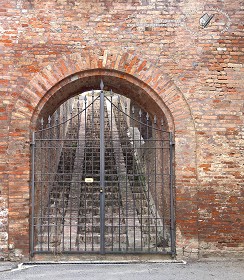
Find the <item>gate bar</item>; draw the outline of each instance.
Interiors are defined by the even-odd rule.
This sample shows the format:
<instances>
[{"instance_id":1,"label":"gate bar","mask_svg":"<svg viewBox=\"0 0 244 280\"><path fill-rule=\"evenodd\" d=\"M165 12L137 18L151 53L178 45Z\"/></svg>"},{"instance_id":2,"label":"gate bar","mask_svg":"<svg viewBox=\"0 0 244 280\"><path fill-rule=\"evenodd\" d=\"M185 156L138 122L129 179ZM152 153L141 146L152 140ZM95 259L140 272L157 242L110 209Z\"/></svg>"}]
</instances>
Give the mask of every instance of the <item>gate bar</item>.
<instances>
[{"instance_id":1,"label":"gate bar","mask_svg":"<svg viewBox=\"0 0 244 280\"><path fill-rule=\"evenodd\" d=\"M101 79L100 89L101 87L100 98L100 252L101 254L105 254L105 185L104 187L105 179L105 173L104 175L105 169L105 150L104 143L105 145L104 137L105 123L104 119L105 115L104 110L104 94L103 89L104 87L103 82Z\"/></svg>"},{"instance_id":2,"label":"gate bar","mask_svg":"<svg viewBox=\"0 0 244 280\"><path fill-rule=\"evenodd\" d=\"M170 226L171 244L171 251L173 258L175 255L175 225L174 206L174 197L173 182L174 184L173 175L173 160L174 146L173 135L171 131L169 137L170 137L169 141L170 139Z\"/></svg>"},{"instance_id":3,"label":"gate bar","mask_svg":"<svg viewBox=\"0 0 244 280\"><path fill-rule=\"evenodd\" d=\"M35 162L34 164L35 156L35 132L32 132L31 152L31 204L32 208L31 217L31 228L30 235L31 233L30 240L30 254L32 258L34 255L34 216L35 208L34 210L35 204L35 181L34 183L35 177Z\"/></svg>"}]
</instances>

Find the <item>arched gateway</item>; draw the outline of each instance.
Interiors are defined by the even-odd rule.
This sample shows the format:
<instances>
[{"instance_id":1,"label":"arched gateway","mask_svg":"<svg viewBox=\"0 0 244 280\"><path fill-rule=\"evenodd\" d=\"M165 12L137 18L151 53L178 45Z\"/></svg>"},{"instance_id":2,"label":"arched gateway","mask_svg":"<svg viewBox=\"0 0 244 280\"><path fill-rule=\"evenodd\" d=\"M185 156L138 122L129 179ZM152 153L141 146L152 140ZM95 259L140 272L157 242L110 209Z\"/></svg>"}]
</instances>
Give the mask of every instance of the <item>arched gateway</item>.
<instances>
[{"instance_id":1,"label":"arched gateway","mask_svg":"<svg viewBox=\"0 0 244 280\"><path fill-rule=\"evenodd\" d=\"M193 229L189 230L189 225L194 228L197 219L195 214L197 209L190 197L196 195L195 136L194 127L187 104L179 91L169 79L148 63L128 54L110 54L106 51L100 55L90 52L75 54L60 59L57 63L47 67L34 77L17 101L13 112L11 129L15 130L20 124L35 132L28 134L32 144L31 161L29 152L23 153L22 160L31 162L31 172L23 176L23 182L31 177L31 200L30 235L22 235L22 245L24 240L30 244L31 256L40 253L150 253L175 254L177 237L187 247L196 237ZM192 191L177 202L177 234L175 224L175 195L184 193L190 186ZM191 218L188 222L184 214L184 199L187 204L187 210ZM10 238L14 239L11 229L12 224L9 220ZM174 137L178 145L173 155ZM18 141L13 132L10 137L14 141ZM10 161L15 162L14 155L11 155ZM13 210L16 204L10 200ZM175 194L174 181L178 186Z\"/></svg>"},{"instance_id":2,"label":"arched gateway","mask_svg":"<svg viewBox=\"0 0 244 280\"><path fill-rule=\"evenodd\" d=\"M44 253L148 253L161 253L175 254L175 236L174 231L175 223L173 202L174 198L173 183L173 134L164 129L165 120L164 116L151 116L135 103L135 101L115 93L105 91L102 79L99 91L86 91L70 99L61 105L46 121L42 118L39 123L39 128L33 133L32 152L32 213L31 254Z\"/></svg>"}]
</instances>

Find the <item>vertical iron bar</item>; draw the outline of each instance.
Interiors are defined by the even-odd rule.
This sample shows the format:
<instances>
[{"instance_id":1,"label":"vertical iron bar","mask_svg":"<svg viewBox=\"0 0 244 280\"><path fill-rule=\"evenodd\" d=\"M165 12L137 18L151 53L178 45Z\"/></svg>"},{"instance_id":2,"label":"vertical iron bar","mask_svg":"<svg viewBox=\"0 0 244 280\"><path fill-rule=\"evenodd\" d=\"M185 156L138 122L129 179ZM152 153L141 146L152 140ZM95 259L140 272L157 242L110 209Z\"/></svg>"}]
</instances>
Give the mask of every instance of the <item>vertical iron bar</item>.
<instances>
[{"instance_id":1,"label":"vertical iron bar","mask_svg":"<svg viewBox=\"0 0 244 280\"><path fill-rule=\"evenodd\" d=\"M101 85L100 100L100 252L101 254L105 254L105 208L104 210L105 204L105 188L104 184L105 179L104 175L105 169L105 150L104 143L105 145L104 138L104 127L105 123L104 119L105 115L104 110L104 98L103 85Z\"/></svg>"},{"instance_id":2,"label":"vertical iron bar","mask_svg":"<svg viewBox=\"0 0 244 280\"><path fill-rule=\"evenodd\" d=\"M35 170L35 132L32 133L31 152L31 166L32 170L31 179L31 187L32 191L31 196L32 201L32 206L31 225L31 239L30 237L31 242L30 247L30 253L32 258L34 255L34 227L35 217L34 219L35 212L34 214L35 208Z\"/></svg>"},{"instance_id":3,"label":"vertical iron bar","mask_svg":"<svg viewBox=\"0 0 244 280\"><path fill-rule=\"evenodd\" d=\"M40 246L38 246L41 250L42 252L43 246L43 237L44 227L45 229L44 223L46 222L44 218L46 213L45 214L45 210L43 206L44 205L43 200L43 177L45 182L46 175L43 176L43 173L45 174L45 167L43 172L43 165L44 166L45 164L43 162L43 158L45 162L45 158L46 152L45 145L43 142L44 135L43 130L43 120L42 118L41 134L40 132L39 137L41 137L39 152L40 156L40 160L41 166L40 164L41 174L41 192L40 197L41 195L40 203L39 203L41 211L40 212L40 238L41 236L40 243L41 243ZM45 194L45 190L44 188L44 192ZM39 230L38 231L39 233Z\"/></svg>"},{"instance_id":4,"label":"vertical iron bar","mask_svg":"<svg viewBox=\"0 0 244 280\"><path fill-rule=\"evenodd\" d=\"M47 178L48 176L48 252L50 249L50 237L51 233L50 226L52 229L52 225L51 227L50 223L51 218L50 220L51 195L52 188L51 183L51 174L49 171L51 168L51 140L50 142L51 136L51 118L49 115L48 120L48 129L47 138L48 136L47 145L48 157L47 172L49 172Z\"/></svg>"},{"instance_id":5,"label":"vertical iron bar","mask_svg":"<svg viewBox=\"0 0 244 280\"><path fill-rule=\"evenodd\" d=\"M152 131L152 135L155 141L154 142L155 147L154 148L154 186L155 208L155 212L157 212L153 214L155 214L156 224L155 223L156 231L156 242L155 240L156 246L156 252L158 249L157 250L158 236L158 217L157 215L158 211L157 194L157 175L158 177L157 168L157 157L158 141L157 123L157 119L155 115L154 120L154 126L153 124L154 131Z\"/></svg>"},{"instance_id":6,"label":"vertical iron bar","mask_svg":"<svg viewBox=\"0 0 244 280\"><path fill-rule=\"evenodd\" d=\"M162 119L161 122L161 135L162 133L161 140L161 155L162 161L161 165L162 171L162 194L163 202L162 215L162 219L163 225L162 223L163 229L163 235L162 237L164 241L165 239L165 227L166 209L166 203L164 202L165 200L165 179L164 181L165 175L165 163L164 157L165 159L164 145L165 141L164 140L164 123ZM163 247L163 250L165 250L165 247ZM168 162L168 159L167 159L166 163L167 162ZM166 166L168 166L168 163L167 163ZM167 177L167 174L166 175Z\"/></svg>"},{"instance_id":7,"label":"vertical iron bar","mask_svg":"<svg viewBox=\"0 0 244 280\"><path fill-rule=\"evenodd\" d=\"M65 225L66 227L65 222L65 201L64 186L64 182L63 177L65 176L61 175L61 177L59 174L59 181L60 179L62 180L60 186L60 191L62 194L62 211L63 227L63 231L62 235L63 241L63 250L65 250L65 228L66 230ZM60 160L60 165L62 165L64 161L64 153L62 156L63 151L61 151ZM62 168L61 170L58 171L61 172L62 172ZM62 145L64 145L63 142ZM61 191L62 189L62 193Z\"/></svg>"},{"instance_id":8,"label":"vertical iron bar","mask_svg":"<svg viewBox=\"0 0 244 280\"><path fill-rule=\"evenodd\" d=\"M77 174L78 181L77 182L77 188L79 188L79 195L77 205L78 205L77 214L78 216L77 221L78 225L77 232L78 239L77 246L77 251L80 251L81 230L81 222L82 218L81 214L82 212L81 208L82 192L82 176L84 171L83 170L83 161L80 167L82 171L82 173ZM78 149L82 149L82 145L84 145L83 154L80 156L85 157L85 144L86 143L82 144L82 141L85 141L81 138L80 137L80 132L81 128L83 131L82 125L84 125L84 123L82 121L82 116L84 104L84 102L81 95L80 94L78 98L79 102L78 111L79 116L78 121L79 122L78 129Z\"/></svg>"},{"instance_id":9,"label":"vertical iron bar","mask_svg":"<svg viewBox=\"0 0 244 280\"><path fill-rule=\"evenodd\" d=\"M58 214L57 216L58 208L58 200L57 196L58 188L58 184L56 174L54 175L53 173L53 180L54 180L56 185L55 192L56 193L55 200L55 223L54 227L55 231L55 240L57 240L58 232L57 233L58 225ZM53 155L55 165L56 163L56 143L55 141L51 141L52 145ZM51 140L55 139L56 135L55 133L56 129L55 124L55 114L53 114L53 132L51 136ZM58 244L59 243L55 242L55 251L57 251L57 248ZM55 173L55 170L52 171Z\"/></svg>"},{"instance_id":10,"label":"vertical iron bar","mask_svg":"<svg viewBox=\"0 0 244 280\"><path fill-rule=\"evenodd\" d=\"M92 183L92 251L94 251L94 194L94 183ZM95 116L94 115L94 90L92 90L92 106L91 111L92 109L92 115L91 113L92 120L91 135L94 135L96 130L95 131L94 117L97 117ZM95 144L90 144L91 148L91 160L92 162L91 167L91 171L92 177L96 177L94 175L94 149L96 149L96 147L92 147L92 145L96 146L96 141ZM92 141L91 139L88 141Z\"/></svg>"},{"instance_id":11,"label":"vertical iron bar","mask_svg":"<svg viewBox=\"0 0 244 280\"><path fill-rule=\"evenodd\" d=\"M118 227L118 231L119 237L118 235L119 243L119 251L121 251L121 206L120 208L122 201L122 196L121 191L120 189L118 193L119 195L119 199L118 203L119 211ZM119 134L120 136L121 128L121 120L120 103L120 96L118 96L118 128ZM121 160L120 154L119 153L119 163ZM120 169L119 172L120 174Z\"/></svg>"},{"instance_id":12,"label":"vertical iron bar","mask_svg":"<svg viewBox=\"0 0 244 280\"><path fill-rule=\"evenodd\" d=\"M80 152L81 146L80 142L81 140L79 137L80 132L81 128L81 123L80 106L80 98L78 95L77 108L78 119L77 122L78 122L77 127L78 127L77 131L77 135L76 137L77 141L76 154L78 151L78 153L80 157ZM76 174L75 175L76 181L77 182L73 183L73 187L78 189L80 186L78 182L79 182L83 179L81 177L80 179L80 174ZM77 224L77 230L76 228L77 235L78 237L79 220L79 207L77 207L78 209L75 209L75 211L77 214L76 220ZM78 192L79 194L79 196L74 198L78 201L76 201L75 205L80 205L80 192ZM78 252L79 248L79 242L75 242L76 244L76 249ZM75 171L78 173L78 170L74 170ZM77 157L77 154L74 156ZM74 169L75 169L75 165L74 164ZM75 158L74 161L75 163ZM81 167L82 169L82 166ZM74 222L75 224L75 221Z\"/></svg>"},{"instance_id":13,"label":"vertical iron bar","mask_svg":"<svg viewBox=\"0 0 244 280\"><path fill-rule=\"evenodd\" d=\"M85 197L84 208L85 213L84 216L84 229L85 229L84 233L85 247L84 249L86 252L87 248L87 184L88 183L84 182L84 199ZM85 122L85 149L87 149L86 152L87 152L88 148L87 147L87 113L88 115L87 108L87 103L88 99L86 95L85 94L84 98L85 114L84 112ZM87 172L87 153L86 154L85 152L84 163L85 169Z\"/></svg>"},{"instance_id":14,"label":"vertical iron bar","mask_svg":"<svg viewBox=\"0 0 244 280\"><path fill-rule=\"evenodd\" d=\"M130 181L129 181L127 169L128 165L127 154L127 150L123 143L122 149L125 149L124 150L124 151L122 150L122 153L125 151L125 173L126 192L126 251L128 251L129 247L129 237L128 233L130 229L129 228L129 216L128 211L129 213L128 200L128 186ZM130 110L127 107L127 105L126 103L125 109L125 113L130 115ZM127 130L125 129L130 126L127 124L127 120L125 119L126 128L125 126L124 130ZM130 142L127 139L123 140L124 142L128 144ZM124 131L122 131L121 135L123 135ZM128 110L128 112L127 113L127 108ZM124 135L123 137L125 137Z\"/></svg>"},{"instance_id":15,"label":"vertical iron bar","mask_svg":"<svg viewBox=\"0 0 244 280\"><path fill-rule=\"evenodd\" d=\"M134 132L135 126L135 119L134 121L135 115L135 109L133 105L132 110L132 117L133 121L132 126L133 130L132 128L132 171L133 169L132 178L132 189L133 207L133 231L134 245L133 243L134 250L135 252L135 246L136 228L135 224L136 214L136 190L137 192L136 188L138 187L135 183L137 174L135 174L135 172L137 173L137 168L135 160L135 149L136 151L135 144L135 130Z\"/></svg>"},{"instance_id":16,"label":"vertical iron bar","mask_svg":"<svg viewBox=\"0 0 244 280\"><path fill-rule=\"evenodd\" d=\"M111 179L109 186L110 184L110 189L112 204L111 227L110 229L112 233L112 247L111 249L113 252L114 248L114 187L112 187L113 185L113 176L115 176L111 174ZM113 103L113 93L111 89L110 94L111 102L110 106L110 110L111 126L111 150L112 152L114 138L113 137ZM111 168L112 170L113 161L113 157L111 154L110 159ZM110 221L110 216L109 219Z\"/></svg>"},{"instance_id":17,"label":"vertical iron bar","mask_svg":"<svg viewBox=\"0 0 244 280\"><path fill-rule=\"evenodd\" d=\"M147 204L148 210L147 208L148 220L148 226L147 230L148 232L148 252L150 252L150 240L151 236L150 227L150 166L147 160ZM146 140L150 142L149 137L149 115L147 112L146 117L146 131L147 135Z\"/></svg>"},{"instance_id":18,"label":"vertical iron bar","mask_svg":"<svg viewBox=\"0 0 244 280\"><path fill-rule=\"evenodd\" d=\"M170 226L171 244L171 252L174 257L175 254L175 228L174 205L174 201L173 180L173 161L174 145L172 132L171 131L169 137L170 137L169 141L170 139Z\"/></svg>"},{"instance_id":19,"label":"vertical iron bar","mask_svg":"<svg viewBox=\"0 0 244 280\"><path fill-rule=\"evenodd\" d=\"M65 181L69 181L71 177L72 171L72 160L73 140L74 137L73 132L73 109L72 104L74 103L71 103L70 106L70 121L68 129L68 134L69 132L68 139L68 146L67 144L69 159L69 170L65 171L65 173L68 171L69 171L67 175L64 177L66 177ZM71 251L72 247L72 198L70 194L70 189L71 187L70 182L66 182L66 187L65 194L67 201L67 207L69 203L69 215L69 251Z\"/></svg>"},{"instance_id":20,"label":"vertical iron bar","mask_svg":"<svg viewBox=\"0 0 244 280\"><path fill-rule=\"evenodd\" d=\"M143 193L143 189L142 192L140 194L140 213L141 211L140 220L141 238L141 252L143 249L143 218L143 208L142 201L144 196ZM140 139L140 153L141 155L142 144L142 140L141 142L142 136L142 124L141 126L142 120L142 112L140 108L139 115L139 123ZM145 185L144 178L144 173L141 169L140 171L140 175L138 176L142 177L143 175L143 180L144 181L140 180L140 183L144 184L141 186L144 187L143 185Z\"/></svg>"},{"instance_id":21,"label":"vertical iron bar","mask_svg":"<svg viewBox=\"0 0 244 280\"><path fill-rule=\"evenodd\" d=\"M66 224L65 213L65 187L64 176L65 164L64 164L66 156L65 157L66 153L66 137L67 118L68 120L66 108L67 107L67 103L65 103L65 104L63 107L63 116L62 118L64 123L66 121L62 126L62 132L61 130L62 137L61 135L62 139L61 145L62 147L60 158L61 159L60 164L60 169L59 171L60 173L59 177L62 181L61 185L62 189L62 204L63 202L62 209L62 213L64 221L63 228L63 242L64 245L65 244L65 239L66 229L68 226L68 224ZM63 249L66 247L63 245Z\"/></svg>"}]
</instances>

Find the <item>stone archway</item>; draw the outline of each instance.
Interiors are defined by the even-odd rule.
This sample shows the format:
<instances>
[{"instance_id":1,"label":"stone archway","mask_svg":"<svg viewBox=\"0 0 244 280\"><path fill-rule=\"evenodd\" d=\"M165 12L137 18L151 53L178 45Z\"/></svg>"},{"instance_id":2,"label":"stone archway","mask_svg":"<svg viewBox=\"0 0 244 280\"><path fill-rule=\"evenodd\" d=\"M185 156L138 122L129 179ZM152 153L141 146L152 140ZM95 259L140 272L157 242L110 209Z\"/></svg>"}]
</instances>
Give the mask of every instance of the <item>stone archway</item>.
<instances>
[{"instance_id":1,"label":"stone archway","mask_svg":"<svg viewBox=\"0 0 244 280\"><path fill-rule=\"evenodd\" d=\"M182 248L189 248L197 250L198 246L197 231L197 202L196 145L194 123L187 103L183 95L170 79L149 63L141 60L134 55L126 53L122 54L105 52L100 56L93 52L77 53L62 57L56 63L46 67L32 79L16 101L16 105L11 116L9 140L9 191L9 244L19 250L26 257L28 256L29 236L29 190L30 168L30 153L29 148L30 132L35 125L37 117L41 114L45 115L52 111L53 107L57 106L72 95L76 94L81 87L85 88L92 79L95 86L97 78L104 77L110 77L107 81L110 86L116 88L116 81L120 80L126 90L129 85L133 85L132 95L135 100L146 109L160 111L166 117L169 129L174 130L176 146L175 154L176 196L177 249L180 254ZM151 108L150 104L155 104ZM72 89L68 88L72 85Z\"/></svg>"}]
</instances>

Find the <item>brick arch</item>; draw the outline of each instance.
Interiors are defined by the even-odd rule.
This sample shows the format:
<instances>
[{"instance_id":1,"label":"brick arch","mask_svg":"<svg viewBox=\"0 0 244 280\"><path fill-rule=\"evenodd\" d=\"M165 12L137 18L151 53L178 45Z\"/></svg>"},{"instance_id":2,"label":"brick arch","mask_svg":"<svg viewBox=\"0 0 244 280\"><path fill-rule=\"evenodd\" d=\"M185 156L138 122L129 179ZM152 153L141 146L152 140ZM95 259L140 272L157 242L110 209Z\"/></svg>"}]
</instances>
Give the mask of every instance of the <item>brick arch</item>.
<instances>
[{"instance_id":1,"label":"brick arch","mask_svg":"<svg viewBox=\"0 0 244 280\"><path fill-rule=\"evenodd\" d=\"M177 233L178 247L189 247L197 249L197 193L196 143L194 123L189 107L183 95L168 76L148 62L140 59L133 54L125 53L111 53L104 51L101 56L93 51L84 51L80 53L75 53L61 57L57 62L49 65L33 77L16 101L15 107L11 114L9 141L9 172L10 190L19 189L22 196L17 202L13 200L10 193L9 203L14 214L22 204L24 210L16 216L10 212L9 217L9 233L10 243L15 242L26 255L29 242L28 231L28 225L29 201L30 155L29 148L30 132L37 118L42 111L46 104L52 104L56 92L62 93L62 89L70 84L88 77L101 76L109 76L138 86L145 95L146 100L154 102L166 117L170 129L175 131L176 151L175 149L176 199ZM16 219L20 220L18 234L13 234Z\"/></svg>"},{"instance_id":2,"label":"brick arch","mask_svg":"<svg viewBox=\"0 0 244 280\"><path fill-rule=\"evenodd\" d=\"M100 69L118 71L124 75L128 75L125 79L129 80L129 76L134 78L134 82L137 80L141 82L140 86L148 92L150 88L155 93L150 96L156 103L161 101L161 107L167 108L173 118L175 126L180 120L182 129L182 124L194 130L194 125L188 105L181 92L170 78L165 74L148 62L140 59L134 55L128 53L120 54L104 52L102 56L91 52L85 51L82 53L77 53L61 57L57 62L47 66L41 71L35 75L17 99L15 108L13 110L11 119L14 120L17 113L17 117L20 117L20 112L27 117L30 113L32 115L34 110L38 107L40 102L45 103L53 92L58 90L69 82L79 79L79 75L75 74L93 69Z\"/></svg>"},{"instance_id":3,"label":"brick arch","mask_svg":"<svg viewBox=\"0 0 244 280\"><path fill-rule=\"evenodd\" d=\"M56 86L50 89L40 100L35 109L32 119L33 128L37 123L37 118L43 117L47 119L63 102L73 96L85 91L94 89L95 90L100 88L100 82L102 78L105 85L105 90L112 90L117 93L126 96L135 102L146 111L163 119L166 126L165 129L174 131L174 124L172 114L163 101L154 90L142 81L135 77L129 74L115 70L109 69L93 69L89 70L86 70L79 72L67 77L58 83L58 87Z\"/></svg>"}]
</instances>

